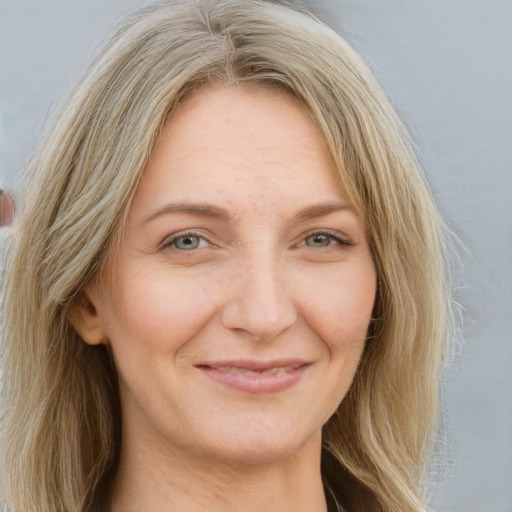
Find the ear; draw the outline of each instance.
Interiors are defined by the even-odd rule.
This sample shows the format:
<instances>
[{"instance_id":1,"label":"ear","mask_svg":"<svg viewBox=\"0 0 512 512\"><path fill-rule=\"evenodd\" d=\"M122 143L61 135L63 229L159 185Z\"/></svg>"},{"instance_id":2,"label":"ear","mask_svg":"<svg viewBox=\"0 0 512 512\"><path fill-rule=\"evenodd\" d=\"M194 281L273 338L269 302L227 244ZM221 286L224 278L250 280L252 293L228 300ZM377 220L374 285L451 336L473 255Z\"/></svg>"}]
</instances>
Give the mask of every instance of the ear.
<instances>
[{"instance_id":1,"label":"ear","mask_svg":"<svg viewBox=\"0 0 512 512\"><path fill-rule=\"evenodd\" d=\"M90 287L85 289L75 301L70 312L69 319L74 328L81 338L89 345L96 345L105 344L107 338L98 310L99 301L94 287Z\"/></svg>"}]
</instances>

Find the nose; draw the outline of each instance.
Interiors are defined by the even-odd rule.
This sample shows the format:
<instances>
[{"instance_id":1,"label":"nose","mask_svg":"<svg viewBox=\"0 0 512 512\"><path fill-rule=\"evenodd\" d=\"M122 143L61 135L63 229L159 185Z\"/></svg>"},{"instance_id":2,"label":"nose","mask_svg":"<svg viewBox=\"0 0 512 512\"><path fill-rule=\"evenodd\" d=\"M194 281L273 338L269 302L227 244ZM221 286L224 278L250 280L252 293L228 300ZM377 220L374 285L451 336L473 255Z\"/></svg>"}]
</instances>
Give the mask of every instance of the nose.
<instances>
[{"instance_id":1,"label":"nose","mask_svg":"<svg viewBox=\"0 0 512 512\"><path fill-rule=\"evenodd\" d=\"M222 310L222 323L227 328L242 331L259 340L271 340L292 326L297 321L297 310L290 293L290 282L285 275L281 266L268 254L260 254L253 257L252 262L245 261L243 267L237 272L231 296Z\"/></svg>"}]
</instances>

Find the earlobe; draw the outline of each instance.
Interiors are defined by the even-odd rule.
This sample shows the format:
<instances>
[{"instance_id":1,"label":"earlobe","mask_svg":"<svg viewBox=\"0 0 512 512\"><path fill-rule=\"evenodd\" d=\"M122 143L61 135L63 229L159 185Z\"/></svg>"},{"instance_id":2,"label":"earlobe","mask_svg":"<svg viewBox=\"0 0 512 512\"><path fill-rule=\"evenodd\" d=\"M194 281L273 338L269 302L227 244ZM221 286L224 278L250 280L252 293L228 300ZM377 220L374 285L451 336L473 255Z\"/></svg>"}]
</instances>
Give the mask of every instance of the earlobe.
<instances>
[{"instance_id":1,"label":"earlobe","mask_svg":"<svg viewBox=\"0 0 512 512\"><path fill-rule=\"evenodd\" d=\"M106 340L106 336L100 316L98 312L97 306L91 298L88 291L85 289L75 301L69 315L69 319L72 325L81 338L89 345L97 345L104 344Z\"/></svg>"}]
</instances>

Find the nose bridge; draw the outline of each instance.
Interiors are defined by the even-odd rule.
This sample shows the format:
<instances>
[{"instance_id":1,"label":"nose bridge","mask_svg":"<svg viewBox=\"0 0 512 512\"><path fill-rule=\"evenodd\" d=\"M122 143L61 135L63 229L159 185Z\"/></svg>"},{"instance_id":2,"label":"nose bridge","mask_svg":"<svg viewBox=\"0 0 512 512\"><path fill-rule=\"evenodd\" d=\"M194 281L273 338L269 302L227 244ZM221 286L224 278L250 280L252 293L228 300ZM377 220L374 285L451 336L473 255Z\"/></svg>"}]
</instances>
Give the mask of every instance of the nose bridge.
<instances>
[{"instance_id":1,"label":"nose bridge","mask_svg":"<svg viewBox=\"0 0 512 512\"><path fill-rule=\"evenodd\" d=\"M240 262L241 267L237 273L237 281L234 285L234 292L223 310L223 322L226 327L245 331L260 339L271 339L288 328L296 321L297 314L286 275L284 262L277 252L269 244L255 243L246 248Z\"/></svg>"}]
</instances>

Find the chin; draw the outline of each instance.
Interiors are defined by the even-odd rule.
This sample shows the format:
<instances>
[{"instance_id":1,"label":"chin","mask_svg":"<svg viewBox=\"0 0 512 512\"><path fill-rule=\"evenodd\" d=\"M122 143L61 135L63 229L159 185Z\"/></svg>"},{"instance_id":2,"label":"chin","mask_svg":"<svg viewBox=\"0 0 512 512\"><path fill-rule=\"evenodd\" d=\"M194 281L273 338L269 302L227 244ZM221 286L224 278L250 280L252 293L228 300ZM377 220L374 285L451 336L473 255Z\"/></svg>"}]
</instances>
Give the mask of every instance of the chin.
<instances>
[{"instance_id":1,"label":"chin","mask_svg":"<svg viewBox=\"0 0 512 512\"><path fill-rule=\"evenodd\" d=\"M223 435L217 430L215 438L215 445L205 449L216 459L223 459L227 464L244 465L265 465L277 463L294 456L304 450L311 450L320 453L321 445L321 429L311 432L298 432L293 425L285 426L276 422L272 425L259 425L257 429L253 428L246 428L235 431L231 430Z\"/></svg>"}]
</instances>

